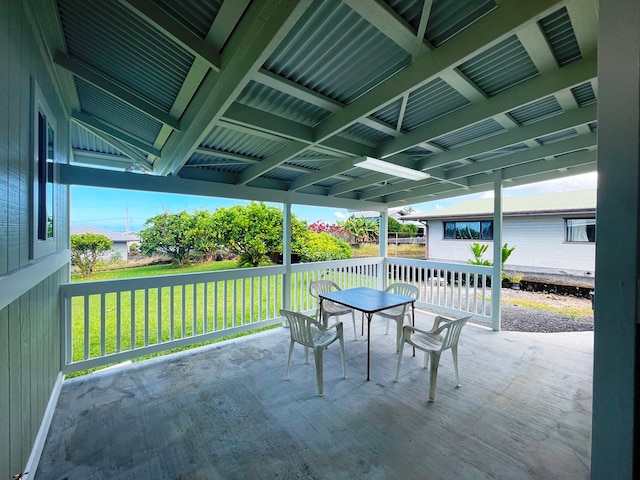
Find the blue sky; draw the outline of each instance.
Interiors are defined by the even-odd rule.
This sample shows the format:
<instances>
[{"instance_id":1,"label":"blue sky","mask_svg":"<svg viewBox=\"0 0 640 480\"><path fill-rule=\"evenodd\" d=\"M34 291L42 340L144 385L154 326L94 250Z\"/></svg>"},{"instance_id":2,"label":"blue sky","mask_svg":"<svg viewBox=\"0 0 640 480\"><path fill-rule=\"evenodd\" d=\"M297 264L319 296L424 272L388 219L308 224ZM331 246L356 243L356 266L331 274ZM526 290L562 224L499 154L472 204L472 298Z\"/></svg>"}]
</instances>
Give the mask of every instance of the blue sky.
<instances>
[{"instance_id":1,"label":"blue sky","mask_svg":"<svg viewBox=\"0 0 640 480\"><path fill-rule=\"evenodd\" d=\"M227 207L238 204L248 204L244 201L209 197L180 195L75 186L71 188L71 226L91 226L116 231L126 231L127 216L129 231L139 231L147 219L166 210L173 213L183 210L192 211L200 209L214 210L220 207ZM591 173L572 177L511 188L504 188L504 195L516 195L587 189L596 187L596 173ZM294 205L291 210L299 219L312 223L317 220L334 223L347 217L352 213L345 209L314 207ZM409 205L417 212L425 212L440 209L469 199L491 196L492 191L468 196Z\"/></svg>"}]
</instances>

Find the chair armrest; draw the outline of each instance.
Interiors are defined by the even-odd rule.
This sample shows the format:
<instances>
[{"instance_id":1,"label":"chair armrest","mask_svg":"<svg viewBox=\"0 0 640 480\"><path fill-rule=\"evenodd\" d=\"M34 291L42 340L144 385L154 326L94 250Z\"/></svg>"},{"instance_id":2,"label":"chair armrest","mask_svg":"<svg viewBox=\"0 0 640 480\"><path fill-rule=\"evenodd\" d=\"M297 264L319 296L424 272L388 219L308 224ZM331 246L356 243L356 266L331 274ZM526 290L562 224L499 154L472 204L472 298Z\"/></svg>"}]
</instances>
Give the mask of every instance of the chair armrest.
<instances>
[{"instance_id":1,"label":"chair armrest","mask_svg":"<svg viewBox=\"0 0 640 480\"><path fill-rule=\"evenodd\" d=\"M331 328L334 326L326 327L324 326L321 321L319 321L312 317L308 317L310 318L309 323L317 327L318 329L325 330L329 328Z\"/></svg>"},{"instance_id":2,"label":"chair armrest","mask_svg":"<svg viewBox=\"0 0 640 480\"><path fill-rule=\"evenodd\" d=\"M324 331L332 329L336 329L339 332L343 330L343 323L342 321L338 321L335 323L331 325L325 327L323 324L316 321L312 322L320 329Z\"/></svg>"},{"instance_id":3,"label":"chair armrest","mask_svg":"<svg viewBox=\"0 0 640 480\"><path fill-rule=\"evenodd\" d=\"M442 331L443 327L441 327L441 323L447 324L452 321L454 321L454 319L449 318L438 315L435 318L434 323L430 332L428 333L434 333Z\"/></svg>"},{"instance_id":4,"label":"chair armrest","mask_svg":"<svg viewBox=\"0 0 640 480\"><path fill-rule=\"evenodd\" d=\"M404 331L411 332L416 332L425 334L429 334L433 333L433 331L429 331L417 328L413 326L409 325L404 325L403 328L403 333Z\"/></svg>"}]
</instances>

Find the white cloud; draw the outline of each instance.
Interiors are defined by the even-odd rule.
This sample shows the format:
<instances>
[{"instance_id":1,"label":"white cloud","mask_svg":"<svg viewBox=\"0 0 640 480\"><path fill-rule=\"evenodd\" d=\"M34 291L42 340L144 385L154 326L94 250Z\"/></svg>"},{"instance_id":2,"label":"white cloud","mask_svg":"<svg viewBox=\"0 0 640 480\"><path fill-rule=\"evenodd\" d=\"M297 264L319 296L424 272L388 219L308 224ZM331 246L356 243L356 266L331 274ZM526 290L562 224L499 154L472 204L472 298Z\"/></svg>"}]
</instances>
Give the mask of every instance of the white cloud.
<instances>
[{"instance_id":1,"label":"white cloud","mask_svg":"<svg viewBox=\"0 0 640 480\"><path fill-rule=\"evenodd\" d=\"M589 173L562 178L541 182L518 186L517 187L505 188L505 194L517 195L526 194L531 194L548 193L579 190L594 189L597 187L597 172L591 172Z\"/></svg>"},{"instance_id":2,"label":"white cloud","mask_svg":"<svg viewBox=\"0 0 640 480\"><path fill-rule=\"evenodd\" d=\"M341 219L340 220L348 218L343 212L337 211L335 213L334 211L334 215L337 219Z\"/></svg>"}]
</instances>

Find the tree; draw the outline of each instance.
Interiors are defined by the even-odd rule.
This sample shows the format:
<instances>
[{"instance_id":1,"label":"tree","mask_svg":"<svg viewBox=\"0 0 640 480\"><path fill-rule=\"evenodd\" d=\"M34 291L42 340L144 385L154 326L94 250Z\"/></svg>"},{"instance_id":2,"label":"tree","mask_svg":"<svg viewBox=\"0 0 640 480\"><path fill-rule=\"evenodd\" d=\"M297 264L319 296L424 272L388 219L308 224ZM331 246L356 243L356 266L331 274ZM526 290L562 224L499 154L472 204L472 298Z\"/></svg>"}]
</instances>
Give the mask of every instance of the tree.
<instances>
[{"instance_id":1,"label":"tree","mask_svg":"<svg viewBox=\"0 0 640 480\"><path fill-rule=\"evenodd\" d=\"M403 226L399 221L392 217L388 217L388 232L391 233L397 233L401 232Z\"/></svg>"},{"instance_id":2,"label":"tree","mask_svg":"<svg viewBox=\"0 0 640 480\"><path fill-rule=\"evenodd\" d=\"M222 207L217 209L213 215L215 223L219 228L221 242L232 252L240 257L239 261L241 265L257 266L271 254L282 251L283 212L274 206L268 206L263 202L252 202L246 206L237 205L228 208ZM294 222L292 218L292 229Z\"/></svg>"},{"instance_id":3,"label":"tree","mask_svg":"<svg viewBox=\"0 0 640 480\"><path fill-rule=\"evenodd\" d=\"M351 215L348 219L338 224L349 231L354 238L356 243L361 243L375 240L378 236L378 224L376 220L370 219L363 217L356 217L355 215Z\"/></svg>"},{"instance_id":4,"label":"tree","mask_svg":"<svg viewBox=\"0 0 640 480\"><path fill-rule=\"evenodd\" d=\"M90 233L84 233L71 235L71 263L79 268L84 278L89 277L99 258L100 254L109 251L112 247L112 241L107 237L103 235Z\"/></svg>"},{"instance_id":5,"label":"tree","mask_svg":"<svg viewBox=\"0 0 640 480\"><path fill-rule=\"evenodd\" d=\"M418 227L413 224L408 224L402 223L392 217L388 217L388 233L399 233L406 237L412 236L416 236L418 232Z\"/></svg>"},{"instance_id":6,"label":"tree","mask_svg":"<svg viewBox=\"0 0 640 480\"><path fill-rule=\"evenodd\" d=\"M144 229L140 232L141 244L140 248L142 252L148 255L158 252L168 255L176 265L183 266L189 264L192 253L196 246L196 217L186 211L171 213L165 211L161 214L157 215L146 220Z\"/></svg>"},{"instance_id":7,"label":"tree","mask_svg":"<svg viewBox=\"0 0 640 480\"><path fill-rule=\"evenodd\" d=\"M400 231L402 233L408 234L410 236L416 236L418 233L418 226L414 224L403 224Z\"/></svg>"},{"instance_id":8,"label":"tree","mask_svg":"<svg viewBox=\"0 0 640 480\"><path fill-rule=\"evenodd\" d=\"M222 242L221 229L215 214L207 210L200 210L194 212L195 241L194 246L195 250L201 253L204 261L209 262L213 261L217 252L222 248Z\"/></svg>"}]
</instances>

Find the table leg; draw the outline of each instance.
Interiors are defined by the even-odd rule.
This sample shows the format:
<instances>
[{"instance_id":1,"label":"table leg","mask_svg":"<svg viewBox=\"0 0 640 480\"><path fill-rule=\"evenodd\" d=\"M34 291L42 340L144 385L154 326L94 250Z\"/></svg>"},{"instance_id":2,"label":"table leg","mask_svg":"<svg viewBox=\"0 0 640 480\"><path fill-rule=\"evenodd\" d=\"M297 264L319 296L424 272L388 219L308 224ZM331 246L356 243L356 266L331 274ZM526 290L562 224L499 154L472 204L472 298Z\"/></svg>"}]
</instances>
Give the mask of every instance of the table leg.
<instances>
[{"instance_id":1,"label":"table leg","mask_svg":"<svg viewBox=\"0 0 640 480\"><path fill-rule=\"evenodd\" d=\"M373 314L371 313L367 313L367 323L368 327L367 334L367 381L371 380L370 379L370 341L371 337L370 332L370 327Z\"/></svg>"},{"instance_id":2,"label":"table leg","mask_svg":"<svg viewBox=\"0 0 640 480\"><path fill-rule=\"evenodd\" d=\"M412 327L415 327L415 302L412 302L412 317L411 319L412 323ZM413 346L413 357L415 357L415 346Z\"/></svg>"}]
</instances>

